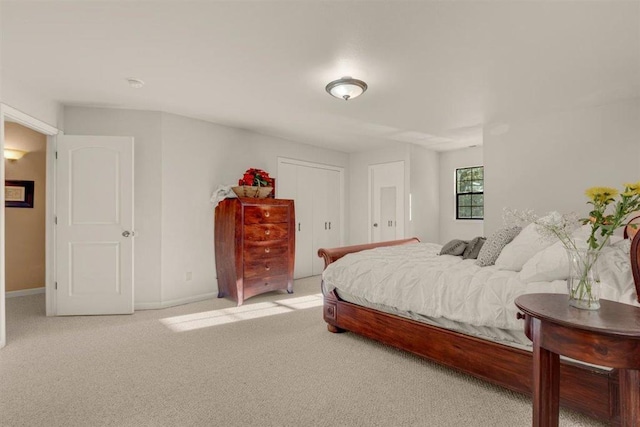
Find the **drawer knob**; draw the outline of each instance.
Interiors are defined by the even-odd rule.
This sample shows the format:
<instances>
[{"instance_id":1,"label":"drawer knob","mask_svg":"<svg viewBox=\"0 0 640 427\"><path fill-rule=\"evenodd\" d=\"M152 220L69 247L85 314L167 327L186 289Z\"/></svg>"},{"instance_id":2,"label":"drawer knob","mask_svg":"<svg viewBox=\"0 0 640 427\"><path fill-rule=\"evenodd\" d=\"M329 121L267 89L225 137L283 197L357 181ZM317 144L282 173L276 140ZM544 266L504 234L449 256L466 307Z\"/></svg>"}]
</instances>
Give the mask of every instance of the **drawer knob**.
<instances>
[{"instance_id":1,"label":"drawer knob","mask_svg":"<svg viewBox=\"0 0 640 427\"><path fill-rule=\"evenodd\" d=\"M265 231L265 235L269 235L270 234L270 230L268 229L266 230Z\"/></svg>"},{"instance_id":2,"label":"drawer knob","mask_svg":"<svg viewBox=\"0 0 640 427\"><path fill-rule=\"evenodd\" d=\"M266 282L265 281L264 286L268 286L269 284L270 283Z\"/></svg>"},{"instance_id":3,"label":"drawer knob","mask_svg":"<svg viewBox=\"0 0 640 427\"><path fill-rule=\"evenodd\" d=\"M265 270L268 270L266 271L270 270L270 266L267 264L265 264Z\"/></svg>"},{"instance_id":4,"label":"drawer knob","mask_svg":"<svg viewBox=\"0 0 640 427\"><path fill-rule=\"evenodd\" d=\"M268 247L264 249L265 253L270 253L270 247L269 249Z\"/></svg>"},{"instance_id":5,"label":"drawer knob","mask_svg":"<svg viewBox=\"0 0 640 427\"><path fill-rule=\"evenodd\" d=\"M263 214L265 215L263 216L268 218L270 216L270 212L267 211Z\"/></svg>"},{"instance_id":6,"label":"drawer knob","mask_svg":"<svg viewBox=\"0 0 640 427\"><path fill-rule=\"evenodd\" d=\"M519 312L517 312L516 316L518 320L523 319L525 319L525 315Z\"/></svg>"}]
</instances>

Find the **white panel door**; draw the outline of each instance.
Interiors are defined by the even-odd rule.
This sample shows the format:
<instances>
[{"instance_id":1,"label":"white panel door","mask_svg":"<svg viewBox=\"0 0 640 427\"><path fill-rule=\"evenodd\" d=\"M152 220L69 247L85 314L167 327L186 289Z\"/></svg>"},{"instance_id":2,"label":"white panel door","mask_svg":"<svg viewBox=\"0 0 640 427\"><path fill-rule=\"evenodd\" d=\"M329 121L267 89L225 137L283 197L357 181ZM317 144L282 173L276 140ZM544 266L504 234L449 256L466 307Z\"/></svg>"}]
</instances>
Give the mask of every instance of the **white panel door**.
<instances>
[{"instance_id":1,"label":"white panel door","mask_svg":"<svg viewBox=\"0 0 640 427\"><path fill-rule=\"evenodd\" d=\"M400 161L369 166L370 220L370 242L377 242L385 240L392 240L404 238L404 161ZM394 211L393 215L388 213Z\"/></svg>"},{"instance_id":2,"label":"white panel door","mask_svg":"<svg viewBox=\"0 0 640 427\"><path fill-rule=\"evenodd\" d=\"M128 314L133 312L133 233L133 137L77 136L60 136L57 141L56 206L57 211L56 248L57 315L69 315Z\"/></svg>"},{"instance_id":3,"label":"white panel door","mask_svg":"<svg viewBox=\"0 0 640 427\"><path fill-rule=\"evenodd\" d=\"M312 276L312 191L310 191L309 182L310 176L309 171L311 168L283 162L279 164L278 171L277 197L284 199L293 199L295 204L296 226L295 263L294 274L294 278L299 278Z\"/></svg>"},{"instance_id":4,"label":"white panel door","mask_svg":"<svg viewBox=\"0 0 640 427\"><path fill-rule=\"evenodd\" d=\"M319 248L332 248L340 245L340 235L341 231L340 216L340 173L334 170L314 168L313 171L313 182L318 184L314 186L313 197L313 216L314 230L313 239L314 243L313 248L313 275L321 274L324 269L324 260L316 255Z\"/></svg>"}]
</instances>

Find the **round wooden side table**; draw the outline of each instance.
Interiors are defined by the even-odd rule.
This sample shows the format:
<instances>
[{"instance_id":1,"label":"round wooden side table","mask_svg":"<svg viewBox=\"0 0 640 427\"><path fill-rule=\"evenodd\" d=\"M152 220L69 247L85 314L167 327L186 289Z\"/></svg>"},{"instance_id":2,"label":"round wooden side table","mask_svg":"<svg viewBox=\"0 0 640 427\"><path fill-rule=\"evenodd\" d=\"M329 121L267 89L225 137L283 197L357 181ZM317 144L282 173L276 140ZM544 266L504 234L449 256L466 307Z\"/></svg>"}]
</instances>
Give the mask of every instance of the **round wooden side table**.
<instances>
[{"instance_id":1,"label":"round wooden side table","mask_svg":"<svg viewBox=\"0 0 640 427\"><path fill-rule=\"evenodd\" d=\"M599 310L581 310L568 305L567 294L527 294L516 298L515 304L524 314L526 335L533 341L533 427L558 426L559 404L559 355L586 362L619 369L620 416L621 426L640 426L640 308L629 305L601 299L601 306Z\"/></svg>"}]
</instances>

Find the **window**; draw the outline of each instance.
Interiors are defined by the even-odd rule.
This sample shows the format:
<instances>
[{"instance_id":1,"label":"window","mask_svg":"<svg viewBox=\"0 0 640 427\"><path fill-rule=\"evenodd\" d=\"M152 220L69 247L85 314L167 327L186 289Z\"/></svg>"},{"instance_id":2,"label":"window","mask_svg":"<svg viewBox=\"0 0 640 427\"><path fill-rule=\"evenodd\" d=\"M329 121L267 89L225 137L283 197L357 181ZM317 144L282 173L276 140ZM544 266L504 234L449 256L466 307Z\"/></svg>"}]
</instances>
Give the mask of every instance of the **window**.
<instances>
[{"instance_id":1,"label":"window","mask_svg":"<svg viewBox=\"0 0 640 427\"><path fill-rule=\"evenodd\" d=\"M456 219L468 219L481 220L484 216L484 178L483 165L477 167L473 167L456 169Z\"/></svg>"}]
</instances>

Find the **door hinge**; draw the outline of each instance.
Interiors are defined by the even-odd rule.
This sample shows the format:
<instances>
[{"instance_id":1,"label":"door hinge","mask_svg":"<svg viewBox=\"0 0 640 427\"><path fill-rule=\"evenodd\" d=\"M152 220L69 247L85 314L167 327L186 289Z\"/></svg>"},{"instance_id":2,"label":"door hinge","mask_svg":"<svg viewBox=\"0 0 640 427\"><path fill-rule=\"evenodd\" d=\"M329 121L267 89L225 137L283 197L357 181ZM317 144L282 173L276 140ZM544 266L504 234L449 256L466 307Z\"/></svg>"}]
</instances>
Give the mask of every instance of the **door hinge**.
<instances>
[{"instance_id":1,"label":"door hinge","mask_svg":"<svg viewBox=\"0 0 640 427\"><path fill-rule=\"evenodd\" d=\"M58 223L57 216L54 216L54 224L57 225Z\"/></svg>"},{"instance_id":2,"label":"door hinge","mask_svg":"<svg viewBox=\"0 0 640 427\"><path fill-rule=\"evenodd\" d=\"M55 159L58 159L58 153L56 150L55 155Z\"/></svg>"},{"instance_id":3,"label":"door hinge","mask_svg":"<svg viewBox=\"0 0 640 427\"><path fill-rule=\"evenodd\" d=\"M58 288L58 284L59 283L55 282L55 290L59 289Z\"/></svg>"}]
</instances>

